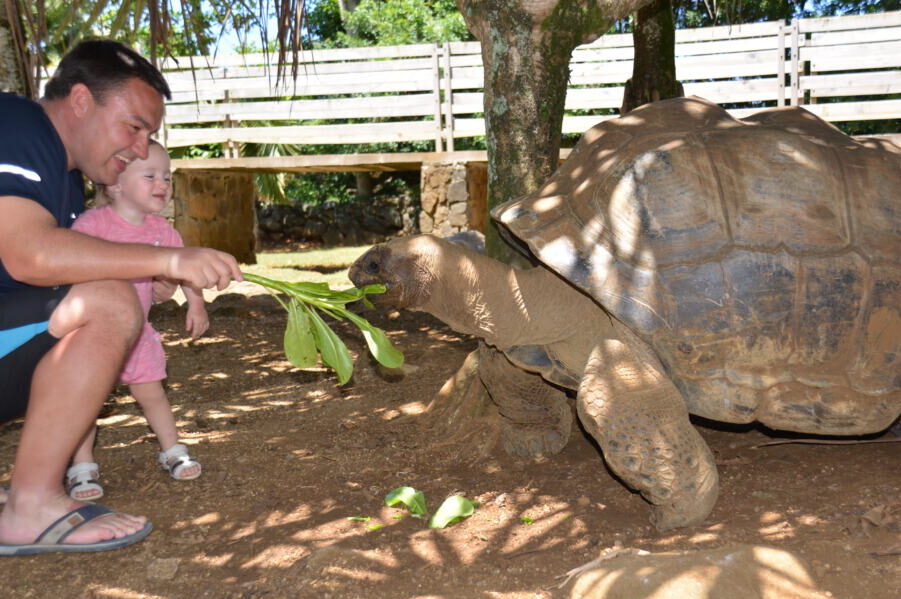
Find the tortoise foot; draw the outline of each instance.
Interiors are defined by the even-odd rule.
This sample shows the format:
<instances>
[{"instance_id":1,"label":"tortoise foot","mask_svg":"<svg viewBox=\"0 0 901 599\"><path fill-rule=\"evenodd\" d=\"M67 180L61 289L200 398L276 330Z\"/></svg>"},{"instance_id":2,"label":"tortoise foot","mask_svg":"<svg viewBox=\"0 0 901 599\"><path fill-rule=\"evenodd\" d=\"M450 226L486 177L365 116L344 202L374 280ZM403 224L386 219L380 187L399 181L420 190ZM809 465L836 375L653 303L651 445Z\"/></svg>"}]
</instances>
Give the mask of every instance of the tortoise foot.
<instances>
[{"instance_id":1,"label":"tortoise foot","mask_svg":"<svg viewBox=\"0 0 901 599\"><path fill-rule=\"evenodd\" d=\"M554 455L563 450L569 439L571 417L564 421L568 426L551 429L540 427L513 424L506 421L502 427L501 438L502 446L509 455L525 458L536 458Z\"/></svg>"},{"instance_id":2,"label":"tortoise foot","mask_svg":"<svg viewBox=\"0 0 901 599\"><path fill-rule=\"evenodd\" d=\"M658 493L645 493L649 500L653 503L650 520L653 525L660 531L699 524L707 518L715 505L718 495L718 474L713 464L701 464L702 468L695 473L694 482L687 485L683 485L674 493L665 497Z\"/></svg>"}]
</instances>

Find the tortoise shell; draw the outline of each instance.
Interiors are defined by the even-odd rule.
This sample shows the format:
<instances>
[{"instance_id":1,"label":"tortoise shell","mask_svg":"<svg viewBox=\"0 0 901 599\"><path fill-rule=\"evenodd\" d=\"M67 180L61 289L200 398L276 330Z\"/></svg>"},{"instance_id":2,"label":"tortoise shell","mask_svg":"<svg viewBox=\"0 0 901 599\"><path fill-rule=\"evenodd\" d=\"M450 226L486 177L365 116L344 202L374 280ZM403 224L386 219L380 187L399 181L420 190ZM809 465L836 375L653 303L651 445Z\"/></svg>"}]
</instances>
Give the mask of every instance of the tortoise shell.
<instances>
[{"instance_id":1,"label":"tortoise shell","mask_svg":"<svg viewBox=\"0 0 901 599\"><path fill-rule=\"evenodd\" d=\"M859 143L800 107L770 109L739 121L717 105L699 98L680 98L650 104L588 130L558 171L535 193L498 206L491 214L549 267L586 293L653 347L694 414L726 422L760 421L775 428L817 433L858 434L886 429L901 411L901 151L889 144Z\"/></svg>"}]
</instances>

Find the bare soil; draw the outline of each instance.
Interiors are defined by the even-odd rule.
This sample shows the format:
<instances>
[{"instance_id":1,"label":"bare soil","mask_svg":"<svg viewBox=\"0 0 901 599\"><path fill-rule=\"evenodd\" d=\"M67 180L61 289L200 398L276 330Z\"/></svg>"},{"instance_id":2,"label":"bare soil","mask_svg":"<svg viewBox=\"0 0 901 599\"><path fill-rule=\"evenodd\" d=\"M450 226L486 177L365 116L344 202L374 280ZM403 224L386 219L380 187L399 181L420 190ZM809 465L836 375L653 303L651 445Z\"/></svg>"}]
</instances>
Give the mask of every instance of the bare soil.
<instances>
[{"instance_id":1,"label":"bare soil","mask_svg":"<svg viewBox=\"0 0 901 599\"><path fill-rule=\"evenodd\" d=\"M498 449L480 458L469 445L449 443L428 426L427 406L476 345L425 314L365 314L375 324L384 328L407 357L408 374L387 377L361 356L353 381L340 388L330 370L293 370L282 354L284 311L270 296L228 293L211 302L212 331L194 343L183 334L183 310L172 301L155 308L152 318L164 337L169 358L169 392L184 440L204 466L203 476L194 482L175 482L157 468L155 442L126 388L116 390L103 415L97 453L107 494L104 504L150 517L156 529L146 540L128 548L108 553L7 558L0 582L0 598L158 599L359 598L533 599L570 596L558 577L616 546L656 552L718 548L735 543L763 544L791 551L804 559L819 589L840 598L899 599L901 593L901 442L842 445L786 444L756 448L760 443L787 438L762 429L698 425L718 460L722 492L715 510L704 525L662 533L649 526L647 504L610 475L595 444L579 430L561 455L537 461L511 458ZM473 517L444 529L431 529L404 509L385 507L384 495L402 485L422 490L432 511L449 495L459 494L480 503ZM21 423L0 427L0 484L8 480ZM336 330L356 355L363 343L356 330L338 325Z\"/></svg>"}]
</instances>

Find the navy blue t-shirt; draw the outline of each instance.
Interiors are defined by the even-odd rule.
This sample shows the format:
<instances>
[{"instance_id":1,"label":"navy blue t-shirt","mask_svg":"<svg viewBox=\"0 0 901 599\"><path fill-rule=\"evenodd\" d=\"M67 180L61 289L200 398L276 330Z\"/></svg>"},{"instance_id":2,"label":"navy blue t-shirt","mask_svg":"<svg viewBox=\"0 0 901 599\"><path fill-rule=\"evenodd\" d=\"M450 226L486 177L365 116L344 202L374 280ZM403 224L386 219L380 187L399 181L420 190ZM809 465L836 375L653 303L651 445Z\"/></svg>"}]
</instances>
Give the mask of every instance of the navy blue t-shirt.
<instances>
[{"instance_id":1,"label":"navy blue t-shirt","mask_svg":"<svg viewBox=\"0 0 901 599\"><path fill-rule=\"evenodd\" d=\"M68 171L66 153L61 139L41 106L32 100L5 93L0 93L0 196L17 196L31 199L39 203L53 215L61 227L69 227L84 208L84 188L81 172L77 170ZM11 278L0 260L0 294L28 286Z\"/></svg>"}]
</instances>

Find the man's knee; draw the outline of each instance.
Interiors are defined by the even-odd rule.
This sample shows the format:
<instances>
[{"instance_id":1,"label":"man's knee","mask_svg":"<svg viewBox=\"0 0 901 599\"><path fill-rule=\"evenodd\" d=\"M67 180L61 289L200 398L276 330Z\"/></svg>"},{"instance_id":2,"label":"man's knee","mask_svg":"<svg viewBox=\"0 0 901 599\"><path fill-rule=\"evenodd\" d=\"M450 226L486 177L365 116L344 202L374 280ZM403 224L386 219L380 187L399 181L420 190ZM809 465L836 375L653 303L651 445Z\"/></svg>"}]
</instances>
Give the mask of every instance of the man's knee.
<instances>
[{"instance_id":1,"label":"man's knee","mask_svg":"<svg viewBox=\"0 0 901 599\"><path fill-rule=\"evenodd\" d=\"M98 282L104 288L100 290L102 308L101 314L116 318L123 331L129 333L135 340L142 329L144 320L143 311L134 287L130 282L113 280Z\"/></svg>"},{"instance_id":2,"label":"man's knee","mask_svg":"<svg viewBox=\"0 0 901 599\"><path fill-rule=\"evenodd\" d=\"M123 338L130 343L136 339L143 325L143 312L133 285L129 281L105 280L73 285L67 297L54 313L50 323L50 332L56 336L61 337L77 329L88 325L103 328L117 337Z\"/></svg>"}]
</instances>

